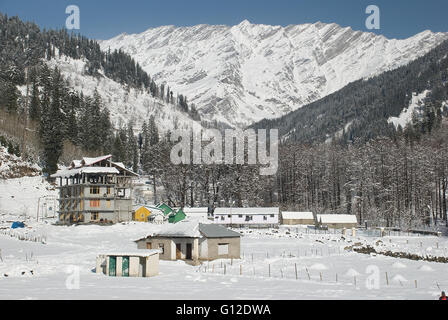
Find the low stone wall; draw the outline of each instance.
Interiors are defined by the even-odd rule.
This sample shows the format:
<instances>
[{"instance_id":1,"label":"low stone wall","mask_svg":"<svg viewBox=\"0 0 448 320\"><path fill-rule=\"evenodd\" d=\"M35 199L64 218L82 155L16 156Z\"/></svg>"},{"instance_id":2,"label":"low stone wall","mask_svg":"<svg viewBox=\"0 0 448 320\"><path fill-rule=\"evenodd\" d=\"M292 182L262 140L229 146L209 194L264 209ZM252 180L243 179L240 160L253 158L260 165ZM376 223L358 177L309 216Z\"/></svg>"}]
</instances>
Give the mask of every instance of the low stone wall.
<instances>
[{"instance_id":1,"label":"low stone wall","mask_svg":"<svg viewBox=\"0 0 448 320\"><path fill-rule=\"evenodd\" d=\"M448 263L448 257L427 256L422 256L405 252L393 252L389 250L387 251L378 251L374 248L368 245L367 246L357 247L356 246L345 248L348 250L352 250L355 252L365 254L369 254L373 253L392 257L408 259L417 261L420 260L431 262Z\"/></svg>"}]
</instances>

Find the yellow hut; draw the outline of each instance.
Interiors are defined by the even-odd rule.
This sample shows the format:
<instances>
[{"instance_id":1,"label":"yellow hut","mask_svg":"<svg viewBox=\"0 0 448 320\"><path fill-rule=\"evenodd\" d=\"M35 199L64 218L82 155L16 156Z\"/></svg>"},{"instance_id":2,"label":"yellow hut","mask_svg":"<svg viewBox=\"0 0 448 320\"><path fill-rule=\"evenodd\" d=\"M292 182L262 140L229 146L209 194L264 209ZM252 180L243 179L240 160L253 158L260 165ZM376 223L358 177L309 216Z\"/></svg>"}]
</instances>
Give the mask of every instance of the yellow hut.
<instances>
[{"instance_id":1,"label":"yellow hut","mask_svg":"<svg viewBox=\"0 0 448 320\"><path fill-rule=\"evenodd\" d=\"M148 222L151 221L151 215L155 215L158 213L164 213L160 209L155 207L144 205L139 205L134 207L134 211L133 218L134 221L144 222Z\"/></svg>"}]
</instances>

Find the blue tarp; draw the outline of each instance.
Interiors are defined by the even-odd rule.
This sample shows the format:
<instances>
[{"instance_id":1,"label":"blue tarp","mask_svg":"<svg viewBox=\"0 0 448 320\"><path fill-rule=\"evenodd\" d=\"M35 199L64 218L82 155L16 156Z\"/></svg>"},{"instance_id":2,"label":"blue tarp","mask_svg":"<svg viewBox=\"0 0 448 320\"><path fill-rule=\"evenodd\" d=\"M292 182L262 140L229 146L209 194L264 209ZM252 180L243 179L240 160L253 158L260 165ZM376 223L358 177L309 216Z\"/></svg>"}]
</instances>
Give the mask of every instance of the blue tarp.
<instances>
[{"instance_id":1,"label":"blue tarp","mask_svg":"<svg viewBox=\"0 0 448 320\"><path fill-rule=\"evenodd\" d=\"M12 227L11 225L11 229L22 228L26 227L25 226L24 223L20 222L13 222Z\"/></svg>"}]
</instances>

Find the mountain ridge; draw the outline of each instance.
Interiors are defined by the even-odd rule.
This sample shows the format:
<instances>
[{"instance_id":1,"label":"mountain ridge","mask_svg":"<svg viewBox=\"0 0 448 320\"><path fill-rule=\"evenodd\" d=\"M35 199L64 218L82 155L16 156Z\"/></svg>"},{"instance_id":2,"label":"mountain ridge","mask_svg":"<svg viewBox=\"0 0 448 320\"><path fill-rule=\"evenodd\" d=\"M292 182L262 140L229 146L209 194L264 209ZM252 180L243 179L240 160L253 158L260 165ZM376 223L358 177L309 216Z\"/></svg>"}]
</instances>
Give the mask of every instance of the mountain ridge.
<instances>
[{"instance_id":1,"label":"mountain ridge","mask_svg":"<svg viewBox=\"0 0 448 320\"><path fill-rule=\"evenodd\" d=\"M210 122L215 121L229 127L243 127L264 119L276 118L335 92L351 82L376 75L411 62L448 38L448 33L434 33L428 30L406 39L390 39L370 32L356 31L349 27L342 27L334 23L329 24L320 22L299 25L275 26L256 24L245 20L234 26L202 24L188 27L162 26L131 35L121 34L111 39L98 41L103 51L121 49L132 56L149 73L160 83L165 83L175 90L187 94L190 102L195 104L202 118Z\"/></svg>"}]
</instances>

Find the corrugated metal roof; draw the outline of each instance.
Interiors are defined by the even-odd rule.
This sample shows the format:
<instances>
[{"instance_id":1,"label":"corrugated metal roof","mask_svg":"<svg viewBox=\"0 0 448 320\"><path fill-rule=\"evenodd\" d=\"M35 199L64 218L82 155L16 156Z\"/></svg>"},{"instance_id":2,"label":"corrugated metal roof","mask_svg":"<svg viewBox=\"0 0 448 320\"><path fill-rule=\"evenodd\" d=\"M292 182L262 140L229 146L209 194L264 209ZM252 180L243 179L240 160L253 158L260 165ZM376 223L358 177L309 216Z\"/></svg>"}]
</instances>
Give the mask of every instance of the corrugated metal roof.
<instances>
[{"instance_id":1,"label":"corrugated metal roof","mask_svg":"<svg viewBox=\"0 0 448 320\"><path fill-rule=\"evenodd\" d=\"M210 238L222 238L237 237L241 237L241 234L237 232L233 231L221 226L213 224L201 224L203 223L199 224L199 230L205 237Z\"/></svg>"}]
</instances>

